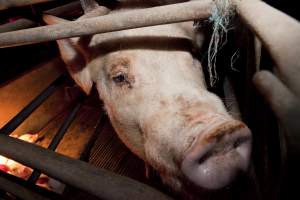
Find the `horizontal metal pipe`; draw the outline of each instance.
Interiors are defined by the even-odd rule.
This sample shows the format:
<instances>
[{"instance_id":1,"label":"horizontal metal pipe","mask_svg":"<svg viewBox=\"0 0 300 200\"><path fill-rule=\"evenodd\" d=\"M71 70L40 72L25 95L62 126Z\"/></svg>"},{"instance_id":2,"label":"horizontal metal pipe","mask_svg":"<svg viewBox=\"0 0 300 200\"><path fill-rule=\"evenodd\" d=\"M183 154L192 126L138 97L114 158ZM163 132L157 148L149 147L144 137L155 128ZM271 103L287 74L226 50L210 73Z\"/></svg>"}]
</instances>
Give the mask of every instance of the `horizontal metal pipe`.
<instances>
[{"instance_id":1,"label":"horizontal metal pipe","mask_svg":"<svg viewBox=\"0 0 300 200\"><path fill-rule=\"evenodd\" d=\"M10 8L16 7L20 7L30 5L41 3L52 1L56 1L54 0L0 0L0 10L4 10Z\"/></svg>"},{"instance_id":2,"label":"horizontal metal pipe","mask_svg":"<svg viewBox=\"0 0 300 200\"><path fill-rule=\"evenodd\" d=\"M71 124L74 120L76 116L76 115L81 107L83 98L80 98L79 102L78 102L64 121L58 131L55 135L50 144L48 147L49 150L55 151L61 140L64 136L68 128L69 128ZM34 170L28 180L28 182L32 183L36 183L36 182L41 174L42 173L38 170Z\"/></svg>"},{"instance_id":3,"label":"horizontal metal pipe","mask_svg":"<svg viewBox=\"0 0 300 200\"><path fill-rule=\"evenodd\" d=\"M75 160L49 150L45 149L34 144L31 144L6 135L0 134L0 155L10 158L32 168L40 170L41 172L62 182L81 189L102 199L107 200L118 200L129 199L136 200L140 199L149 200L158 199L162 200L171 198L146 185L125 177L120 176L103 169L97 168L79 160Z\"/></svg>"},{"instance_id":4,"label":"horizontal metal pipe","mask_svg":"<svg viewBox=\"0 0 300 200\"><path fill-rule=\"evenodd\" d=\"M19 19L13 22L8 23L1 25L0 26L0 33L6 32L19 30L22 29L31 28L37 25L36 24L35 22L28 19L22 18L20 19Z\"/></svg>"},{"instance_id":5,"label":"horizontal metal pipe","mask_svg":"<svg viewBox=\"0 0 300 200\"><path fill-rule=\"evenodd\" d=\"M88 35L99 33L104 33L123 30L164 24L203 19L207 19L211 15L211 11L214 4L212 0L203 0L199 1L193 1L189 2L156 7L151 8L141 9L118 13L114 13L107 15L83 20L51 25L18 31L0 34L0 47L8 47L55 40L79 36Z\"/></svg>"},{"instance_id":6,"label":"horizontal metal pipe","mask_svg":"<svg viewBox=\"0 0 300 200\"><path fill-rule=\"evenodd\" d=\"M64 76L61 76L58 78L52 83L43 91L32 101L20 112L4 126L0 129L0 135L7 135L9 134L17 128L27 117L45 101L57 88L62 83L65 78Z\"/></svg>"}]
</instances>

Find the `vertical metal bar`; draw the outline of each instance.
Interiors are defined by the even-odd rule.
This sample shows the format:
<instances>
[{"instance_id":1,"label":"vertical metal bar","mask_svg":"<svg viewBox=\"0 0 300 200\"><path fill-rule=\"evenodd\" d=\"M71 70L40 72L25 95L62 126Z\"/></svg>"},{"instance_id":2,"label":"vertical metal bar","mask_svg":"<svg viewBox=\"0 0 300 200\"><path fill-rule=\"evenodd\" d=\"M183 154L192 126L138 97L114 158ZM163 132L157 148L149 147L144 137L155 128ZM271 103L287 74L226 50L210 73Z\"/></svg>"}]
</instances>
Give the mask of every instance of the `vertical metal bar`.
<instances>
[{"instance_id":1,"label":"vertical metal bar","mask_svg":"<svg viewBox=\"0 0 300 200\"><path fill-rule=\"evenodd\" d=\"M80 160L89 162L88 161L88 158L90 155L92 149L96 141L96 140L103 129L105 125L105 124L108 119L107 115L103 112L97 124L93 135L86 146L87 146L87 148L80 157Z\"/></svg>"},{"instance_id":2,"label":"vertical metal bar","mask_svg":"<svg viewBox=\"0 0 300 200\"><path fill-rule=\"evenodd\" d=\"M59 143L63 137L65 133L70 126L74 119L75 119L76 115L80 108L82 104L82 100L80 100L77 104L72 110L69 115L64 122L53 139L48 148L50 150L54 151L57 147Z\"/></svg>"},{"instance_id":3,"label":"vertical metal bar","mask_svg":"<svg viewBox=\"0 0 300 200\"><path fill-rule=\"evenodd\" d=\"M80 97L78 102L67 117L61 126L58 131L55 135L50 144L48 147L49 150L55 151L55 150L68 129L73 121L75 119L76 115L81 107L83 99L83 97ZM42 173L38 170L34 170L28 180L29 183L36 183L41 174Z\"/></svg>"},{"instance_id":4,"label":"vertical metal bar","mask_svg":"<svg viewBox=\"0 0 300 200\"><path fill-rule=\"evenodd\" d=\"M3 127L0 130L0 134L3 134L8 135L16 129L27 117L45 101L58 87L59 86L64 82L65 78L63 75L62 75L53 82L43 91L33 100L20 112Z\"/></svg>"}]
</instances>

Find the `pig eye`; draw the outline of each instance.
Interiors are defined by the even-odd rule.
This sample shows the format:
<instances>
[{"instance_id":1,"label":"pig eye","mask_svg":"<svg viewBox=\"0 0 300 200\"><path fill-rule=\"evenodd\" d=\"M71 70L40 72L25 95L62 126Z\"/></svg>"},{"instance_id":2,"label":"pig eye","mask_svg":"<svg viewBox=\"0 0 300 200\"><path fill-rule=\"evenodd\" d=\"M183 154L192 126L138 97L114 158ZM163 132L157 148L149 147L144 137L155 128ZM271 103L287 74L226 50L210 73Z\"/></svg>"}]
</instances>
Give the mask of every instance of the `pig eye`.
<instances>
[{"instance_id":1,"label":"pig eye","mask_svg":"<svg viewBox=\"0 0 300 200\"><path fill-rule=\"evenodd\" d=\"M114 82L118 84L123 83L126 81L126 75L124 74L121 74L117 75L113 77L112 78Z\"/></svg>"}]
</instances>

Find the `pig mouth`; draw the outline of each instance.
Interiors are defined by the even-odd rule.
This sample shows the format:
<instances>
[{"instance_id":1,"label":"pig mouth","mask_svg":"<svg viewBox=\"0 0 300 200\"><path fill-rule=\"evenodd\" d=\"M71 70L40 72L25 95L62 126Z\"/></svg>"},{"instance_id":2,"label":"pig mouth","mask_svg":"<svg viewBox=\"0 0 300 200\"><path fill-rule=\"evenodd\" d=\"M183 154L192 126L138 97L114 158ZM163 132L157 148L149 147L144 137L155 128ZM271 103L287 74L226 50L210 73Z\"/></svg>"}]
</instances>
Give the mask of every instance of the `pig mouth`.
<instances>
[{"instance_id":1,"label":"pig mouth","mask_svg":"<svg viewBox=\"0 0 300 200\"><path fill-rule=\"evenodd\" d=\"M185 178L194 185L199 188L210 190L215 190L220 189L230 184L236 177L239 173L247 171L250 159L251 149L251 132L244 123L234 120L223 122L209 126L212 128L207 129L196 138L184 154L181 164L181 169Z\"/></svg>"}]
</instances>

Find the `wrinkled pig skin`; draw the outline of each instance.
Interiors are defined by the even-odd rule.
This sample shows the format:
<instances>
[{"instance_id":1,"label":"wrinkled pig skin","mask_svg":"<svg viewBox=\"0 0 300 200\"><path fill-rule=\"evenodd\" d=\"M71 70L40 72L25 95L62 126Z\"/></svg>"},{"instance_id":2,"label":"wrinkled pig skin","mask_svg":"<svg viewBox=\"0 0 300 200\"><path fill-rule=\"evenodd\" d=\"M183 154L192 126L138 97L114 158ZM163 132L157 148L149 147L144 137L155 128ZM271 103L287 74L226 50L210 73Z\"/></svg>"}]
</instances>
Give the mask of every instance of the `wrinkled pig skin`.
<instances>
[{"instance_id":1,"label":"wrinkled pig skin","mask_svg":"<svg viewBox=\"0 0 300 200\"><path fill-rule=\"evenodd\" d=\"M88 94L93 84L95 84L112 124L118 135L131 151L141 158L159 172L162 180L176 191L184 193L192 186L201 190L213 190L225 187L235 178L240 171L246 171L249 164L251 149L251 132L243 122L233 119L226 110L220 98L208 91L204 80L201 63L193 56L193 49L202 48L194 45L203 43L204 37L202 33L194 29L192 22L156 26L95 35L91 38L86 37L73 39L67 39L58 41L61 54L73 78ZM51 17L45 21L51 25ZM122 12L121 8L111 12Z\"/></svg>"}]
</instances>

